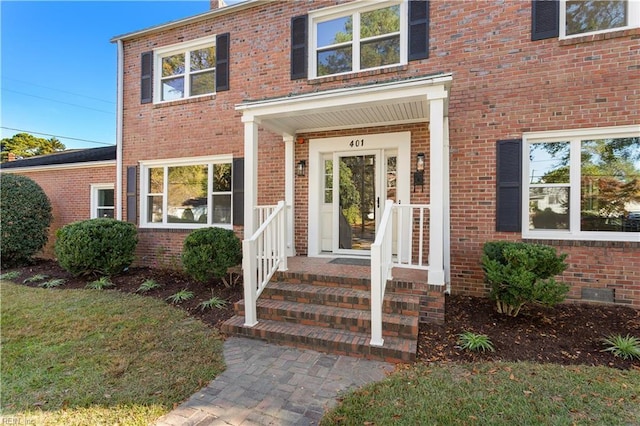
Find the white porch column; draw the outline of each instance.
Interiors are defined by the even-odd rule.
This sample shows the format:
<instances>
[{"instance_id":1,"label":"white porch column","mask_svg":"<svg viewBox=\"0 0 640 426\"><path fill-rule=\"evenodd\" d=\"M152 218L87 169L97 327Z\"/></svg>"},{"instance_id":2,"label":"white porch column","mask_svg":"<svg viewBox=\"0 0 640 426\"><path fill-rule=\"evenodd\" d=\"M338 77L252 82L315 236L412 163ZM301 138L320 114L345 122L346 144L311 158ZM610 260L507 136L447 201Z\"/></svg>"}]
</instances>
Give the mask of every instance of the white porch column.
<instances>
[{"instance_id":1,"label":"white porch column","mask_svg":"<svg viewBox=\"0 0 640 426\"><path fill-rule=\"evenodd\" d=\"M291 208L287 212L287 256L295 256L294 237L294 219L295 215L294 192L295 179L294 150L294 136L286 134L282 136L285 146L285 208Z\"/></svg>"},{"instance_id":2,"label":"white porch column","mask_svg":"<svg viewBox=\"0 0 640 426\"><path fill-rule=\"evenodd\" d=\"M249 239L257 229L256 209L257 203L257 181L258 159L258 122L251 116L243 115L242 120L244 124L244 226L244 238Z\"/></svg>"},{"instance_id":3,"label":"white porch column","mask_svg":"<svg viewBox=\"0 0 640 426\"><path fill-rule=\"evenodd\" d=\"M445 285L444 257L444 208L445 204L444 175L447 169L444 165L445 158L444 151L445 142L444 135L444 100L447 96L447 92L443 90L428 94L430 117L429 123L430 133L430 167L429 171L430 181L430 199L429 260L428 283L435 285Z\"/></svg>"}]
</instances>

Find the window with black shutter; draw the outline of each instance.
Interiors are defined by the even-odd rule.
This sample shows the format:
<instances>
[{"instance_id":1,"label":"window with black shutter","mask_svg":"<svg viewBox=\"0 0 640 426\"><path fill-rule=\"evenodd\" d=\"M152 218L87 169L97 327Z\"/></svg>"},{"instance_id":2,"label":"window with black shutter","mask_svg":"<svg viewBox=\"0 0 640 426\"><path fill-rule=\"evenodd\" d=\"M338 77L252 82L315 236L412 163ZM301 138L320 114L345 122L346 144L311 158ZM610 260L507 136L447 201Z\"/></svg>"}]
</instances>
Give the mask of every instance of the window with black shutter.
<instances>
[{"instance_id":1,"label":"window with black shutter","mask_svg":"<svg viewBox=\"0 0 640 426\"><path fill-rule=\"evenodd\" d=\"M233 205L233 225L239 226L244 225L244 158L235 158L233 161L233 195L232 199Z\"/></svg>"},{"instance_id":2,"label":"window with black shutter","mask_svg":"<svg viewBox=\"0 0 640 426\"><path fill-rule=\"evenodd\" d=\"M152 94L153 80L153 51L142 53L141 58L141 104L152 102L153 98Z\"/></svg>"},{"instance_id":3,"label":"window with black shutter","mask_svg":"<svg viewBox=\"0 0 640 426\"><path fill-rule=\"evenodd\" d=\"M291 56L290 60L291 64L291 80L306 78L307 76L307 46L308 41L307 32L307 15L300 16L294 17L291 20Z\"/></svg>"},{"instance_id":4,"label":"window with black shutter","mask_svg":"<svg viewBox=\"0 0 640 426\"><path fill-rule=\"evenodd\" d=\"M532 26L531 37L532 41L558 37L559 35L559 16L560 10L559 5L559 1L555 0L532 0Z\"/></svg>"},{"instance_id":5,"label":"window with black shutter","mask_svg":"<svg viewBox=\"0 0 640 426\"><path fill-rule=\"evenodd\" d=\"M216 36L216 91L225 91L229 90L229 54L230 34L227 33Z\"/></svg>"},{"instance_id":6,"label":"window with black shutter","mask_svg":"<svg viewBox=\"0 0 640 426\"><path fill-rule=\"evenodd\" d=\"M409 49L408 60L412 60L427 59L429 51L429 1L409 1L409 29L408 33L409 45Z\"/></svg>"},{"instance_id":7,"label":"window with black shutter","mask_svg":"<svg viewBox=\"0 0 640 426\"><path fill-rule=\"evenodd\" d=\"M512 140L503 140L497 141L497 179L496 222L496 230L506 232L520 232L521 230L522 166L522 139L514 139Z\"/></svg>"},{"instance_id":8,"label":"window with black shutter","mask_svg":"<svg viewBox=\"0 0 640 426\"><path fill-rule=\"evenodd\" d=\"M127 169L127 179L126 186L127 190L126 194L127 222L136 223L137 217L137 166L128 166Z\"/></svg>"}]
</instances>

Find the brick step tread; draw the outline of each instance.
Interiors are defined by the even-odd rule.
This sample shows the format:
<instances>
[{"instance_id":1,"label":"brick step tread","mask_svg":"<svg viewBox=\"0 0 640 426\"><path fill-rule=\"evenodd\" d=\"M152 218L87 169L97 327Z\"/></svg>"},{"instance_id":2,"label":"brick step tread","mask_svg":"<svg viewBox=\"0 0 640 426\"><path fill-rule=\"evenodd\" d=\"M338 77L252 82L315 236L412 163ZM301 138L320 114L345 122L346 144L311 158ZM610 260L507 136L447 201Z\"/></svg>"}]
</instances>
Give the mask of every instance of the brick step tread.
<instances>
[{"instance_id":1,"label":"brick step tread","mask_svg":"<svg viewBox=\"0 0 640 426\"><path fill-rule=\"evenodd\" d=\"M371 315L369 310L362 310L300 303L281 300L266 299L260 298L257 302L258 316L259 320L264 319L298 323L302 324L364 332L368 332L371 328ZM410 338L416 338L419 330L419 317L391 313L383 313L383 335L390 336L400 336ZM234 304L236 315L245 315L244 299Z\"/></svg>"},{"instance_id":2,"label":"brick step tread","mask_svg":"<svg viewBox=\"0 0 640 426\"><path fill-rule=\"evenodd\" d=\"M384 337L384 343L382 347L370 346L370 334L297 324L293 324L277 321L261 320L253 327L244 327L244 318L240 316L234 316L222 324L222 331L226 333L261 339L270 342L335 354L375 359L398 363L415 362L417 347L417 339L408 339L396 337Z\"/></svg>"},{"instance_id":3,"label":"brick step tread","mask_svg":"<svg viewBox=\"0 0 640 426\"><path fill-rule=\"evenodd\" d=\"M274 280L294 284L304 283L314 285L351 288L361 290L368 290L372 287L370 278L360 278L341 276L330 275L310 274L294 272L279 272L274 276ZM416 282L399 279L392 279L387 282L387 292L412 292L417 286Z\"/></svg>"},{"instance_id":4,"label":"brick step tread","mask_svg":"<svg viewBox=\"0 0 640 426\"><path fill-rule=\"evenodd\" d=\"M269 283L260 297L278 300L286 300L296 302L357 309L369 310L371 305L370 291L357 290L339 287L329 287L307 284L293 284L276 281ZM400 313L406 315L417 316L420 310L420 296L406 293L386 293L383 302L383 309L388 312Z\"/></svg>"}]
</instances>

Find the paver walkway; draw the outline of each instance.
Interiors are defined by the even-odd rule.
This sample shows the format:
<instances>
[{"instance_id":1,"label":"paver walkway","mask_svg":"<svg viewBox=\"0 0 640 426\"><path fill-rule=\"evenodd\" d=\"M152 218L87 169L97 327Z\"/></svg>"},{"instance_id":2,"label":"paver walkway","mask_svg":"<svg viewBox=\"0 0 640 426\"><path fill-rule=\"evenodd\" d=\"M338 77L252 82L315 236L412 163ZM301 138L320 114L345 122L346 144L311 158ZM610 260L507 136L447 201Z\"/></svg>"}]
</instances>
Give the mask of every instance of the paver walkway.
<instances>
[{"instance_id":1,"label":"paver walkway","mask_svg":"<svg viewBox=\"0 0 640 426\"><path fill-rule=\"evenodd\" d=\"M158 420L155 426L214 425L276 425L280 426L293 425L317 425L325 410L335 405L337 397L344 392L371 382L380 380L395 368L393 364L344 356L332 355L270 344L257 340L235 337L231 337L224 342L224 355L227 369L206 387L195 394L177 408Z\"/></svg>"}]
</instances>

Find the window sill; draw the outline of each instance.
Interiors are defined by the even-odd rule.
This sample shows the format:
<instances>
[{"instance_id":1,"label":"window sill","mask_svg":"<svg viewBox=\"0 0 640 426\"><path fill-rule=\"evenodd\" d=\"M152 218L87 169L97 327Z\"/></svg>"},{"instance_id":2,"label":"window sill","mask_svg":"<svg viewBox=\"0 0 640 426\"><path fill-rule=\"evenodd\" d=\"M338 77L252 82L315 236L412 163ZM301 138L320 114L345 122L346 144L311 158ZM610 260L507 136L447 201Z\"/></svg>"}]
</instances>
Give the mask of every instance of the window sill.
<instances>
[{"instance_id":1,"label":"window sill","mask_svg":"<svg viewBox=\"0 0 640 426\"><path fill-rule=\"evenodd\" d=\"M141 224L138 228L139 232L147 233L160 232L190 232L199 229L210 227L217 227L225 229L233 229L233 225L213 224L215 225L203 224L195 224L179 226L174 226L177 224L163 225L157 225Z\"/></svg>"},{"instance_id":2,"label":"window sill","mask_svg":"<svg viewBox=\"0 0 640 426\"><path fill-rule=\"evenodd\" d=\"M632 28L630 29L626 29L615 31L603 33L593 34L589 34L581 36L563 39L559 40L559 46L570 46L580 44L611 39L624 37L631 36L636 36L640 35L640 28Z\"/></svg>"},{"instance_id":3,"label":"window sill","mask_svg":"<svg viewBox=\"0 0 640 426\"><path fill-rule=\"evenodd\" d=\"M408 70L408 64L403 64L405 65L400 65L377 69L357 72L346 74L333 75L329 76L310 79L308 81L309 84L316 85L325 83L338 81L342 82L351 80L356 78L367 77L399 72Z\"/></svg>"},{"instance_id":4,"label":"window sill","mask_svg":"<svg viewBox=\"0 0 640 426\"><path fill-rule=\"evenodd\" d=\"M522 237L523 242L561 247L588 247L611 248L622 248L627 249L636 248L640 248L640 241L637 242L633 241L610 241L588 240L551 239L530 238Z\"/></svg>"},{"instance_id":5,"label":"window sill","mask_svg":"<svg viewBox=\"0 0 640 426\"><path fill-rule=\"evenodd\" d=\"M206 95L202 96L176 100L170 101L166 101L158 103L153 103L153 108L162 108L171 106L175 106L187 104L196 103L204 101L215 100L217 94L212 94L210 95Z\"/></svg>"}]
</instances>

